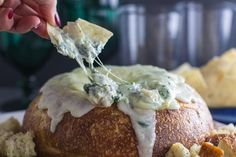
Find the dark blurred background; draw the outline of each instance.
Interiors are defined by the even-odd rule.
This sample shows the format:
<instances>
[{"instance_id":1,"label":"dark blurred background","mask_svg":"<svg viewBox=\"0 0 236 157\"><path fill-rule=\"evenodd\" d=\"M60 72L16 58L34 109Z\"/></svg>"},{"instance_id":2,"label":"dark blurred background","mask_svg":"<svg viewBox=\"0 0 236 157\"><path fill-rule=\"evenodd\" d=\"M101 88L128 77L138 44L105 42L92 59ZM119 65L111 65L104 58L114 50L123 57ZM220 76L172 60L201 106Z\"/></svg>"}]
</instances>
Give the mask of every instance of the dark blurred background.
<instances>
[{"instance_id":1,"label":"dark blurred background","mask_svg":"<svg viewBox=\"0 0 236 157\"><path fill-rule=\"evenodd\" d=\"M205 0L191 1L169 0L102 0L58 0L58 9L63 25L68 21L74 21L79 17L102 26L112 31L114 35L108 43L100 57L105 64L125 65L138 64L149 64L158 66L169 69L173 69L185 62L188 62L194 66L199 66L204 64L215 55L219 55L229 48L236 47L236 29L233 27L236 23L236 2L233 0ZM48 79L57 74L70 71L79 66L76 62L57 53L54 47L46 40L40 38L34 34L30 33L23 35L9 34L1 31L0 36L0 108L1 111L1 104L5 104L8 110L19 106L26 107L41 85Z\"/></svg>"}]
</instances>

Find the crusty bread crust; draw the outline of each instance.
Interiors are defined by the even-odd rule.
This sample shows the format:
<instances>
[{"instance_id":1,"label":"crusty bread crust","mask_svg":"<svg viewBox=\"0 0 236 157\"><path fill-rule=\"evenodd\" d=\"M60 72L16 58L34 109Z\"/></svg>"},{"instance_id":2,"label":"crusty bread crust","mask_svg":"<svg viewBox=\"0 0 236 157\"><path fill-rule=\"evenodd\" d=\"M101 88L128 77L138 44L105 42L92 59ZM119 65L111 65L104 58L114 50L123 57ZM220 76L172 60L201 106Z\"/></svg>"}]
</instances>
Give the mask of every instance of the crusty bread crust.
<instances>
[{"instance_id":1,"label":"crusty bread crust","mask_svg":"<svg viewBox=\"0 0 236 157\"><path fill-rule=\"evenodd\" d=\"M50 119L47 114L47 111L38 109L37 104L41 96L38 96L32 103L26 112L23 124L23 129L26 131L32 130L35 135L36 149L39 157L109 157L138 157L138 152L137 147L138 143L129 116L118 110L116 106L105 108L96 108L79 118L72 117L70 113L66 113L63 119L57 127L55 133L50 133ZM206 132L210 131L213 127L212 118L204 102L203 103L187 104L182 104L179 110L166 110L157 111L156 118L157 122L156 127L156 140L153 152L153 157L164 157L165 154L174 143L179 142L188 148L195 143L200 143L204 141L206 136Z\"/></svg>"}]
</instances>

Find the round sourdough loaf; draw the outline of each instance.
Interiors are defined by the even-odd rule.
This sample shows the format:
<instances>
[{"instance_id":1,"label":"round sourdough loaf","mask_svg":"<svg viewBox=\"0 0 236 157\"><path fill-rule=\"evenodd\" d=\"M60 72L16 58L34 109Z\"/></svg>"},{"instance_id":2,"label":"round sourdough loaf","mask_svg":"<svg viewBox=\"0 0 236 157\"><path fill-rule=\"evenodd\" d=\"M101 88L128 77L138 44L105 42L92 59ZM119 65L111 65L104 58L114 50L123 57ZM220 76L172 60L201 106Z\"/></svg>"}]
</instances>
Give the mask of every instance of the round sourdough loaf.
<instances>
[{"instance_id":1,"label":"round sourdough loaf","mask_svg":"<svg viewBox=\"0 0 236 157\"><path fill-rule=\"evenodd\" d=\"M36 150L39 157L119 157L138 157L138 142L130 117L118 109L117 105L114 104L110 107L95 107L87 113L80 117L75 117L69 112L65 113L62 119L56 127L55 133L50 130L51 118L48 116L47 109L39 109L39 103L42 98L43 94L41 91L38 96L34 100L29 107L26 112L23 123L23 131L33 131L35 135ZM179 142L188 148L195 143L200 143L204 141L208 133L213 127L213 122L209 111L205 103L196 92L192 91L193 93L199 100L191 103L185 103L178 101L180 108L178 109L164 109L156 111L156 126L155 131L156 137L153 149L153 157L164 157L166 152L168 151L172 144ZM65 88L63 92L66 93L62 100L71 99L69 91ZM50 101L45 102L50 104Z\"/></svg>"}]
</instances>

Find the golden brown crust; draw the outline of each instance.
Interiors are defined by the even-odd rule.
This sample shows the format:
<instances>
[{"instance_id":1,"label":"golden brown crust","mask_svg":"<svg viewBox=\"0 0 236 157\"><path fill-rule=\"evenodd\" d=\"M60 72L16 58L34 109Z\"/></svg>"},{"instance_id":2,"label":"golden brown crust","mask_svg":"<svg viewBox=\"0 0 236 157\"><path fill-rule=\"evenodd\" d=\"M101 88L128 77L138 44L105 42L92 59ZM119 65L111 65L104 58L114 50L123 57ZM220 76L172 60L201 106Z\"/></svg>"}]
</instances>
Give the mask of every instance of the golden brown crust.
<instances>
[{"instance_id":1,"label":"golden brown crust","mask_svg":"<svg viewBox=\"0 0 236 157\"><path fill-rule=\"evenodd\" d=\"M206 142L204 142L201 147L199 154L200 157L212 157L210 156L215 157L224 157L224 151L220 148L216 146L213 145L213 144Z\"/></svg>"},{"instance_id":2,"label":"golden brown crust","mask_svg":"<svg viewBox=\"0 0 236 157\"><path fill-rule=\"evenodd\" d=\"M222 140L222 141L229 146L230 146L230 147L234 152L236 155L236 138L231 136L232 137L229 136L225 138Z\"/></svg>"},{"instance_id":3,"label":"golden brown crust","mask_svg":"<svg viewBox=\"0 0 236 157\"><path fill-rule=\"evenodd\" d=\"M212 143L213 145L218 146L219 142L224 138L230 135L222 134L218 134L220 135L216 134L216 135L212 135L207 137L205 141L206 142Z\"/></svg>"},{"instance_id":4,"label":"golden brown crust","mask_svg":"<svg viewBox=\"0 0 236 157\"><path fill-rule=\"evenodd\" d=\"M185 147L189 148L195 143L201 143L205 140L206 136L206 132L212 129L211 117L207 114L208 109L207 109L202 105L197 105L198 109L184 108L179 109L181 110L162 110L164 111L157 112L157 118L156 116L157 121L156 134L158 135L156 139L156 142L154 148L158 149L154 149L153 156L163 156L164 152L167 152L172 145L173 144L177 142L182 143Z\"/></svg>"},{"instance_id":5,"label":"golden brown crust","mask_svg":"<svg viewBox=\"0 0 236 157\"><path fill-rule=\"evenodd\" d=\"M56 131L54 134L50 132L50 119L44 109L44 111L37 108L38 96L32 103L25 115L23 125L24 131L31 130L35 133L35 139L37 151L39 157L73 157L77 156L94 157L137 157L138 155L137 145L138 143L131 123L129 117L115 107L103 108L96 108L79 118L72 117L70 113L66 113L63 119L57 127ZM157 136L153 152L153 157L163 157L164 155L174 143L179 142L188 148L195 143L199 143L203 142L207 131L211 130L213 126L210 114L205 104L194 104L197 106L193 108L183 108L179 110L166 110L158 111L156 117L157 120L156 131Z\"/></svg>"},{"instance_id":6,"label":"golden brown crust","mask_svg":"<svg viewBox=\"0 0 236 157\"><path fill-rule=\"evenodd\" d=\"M93 110L88 113L80 118L75 118L70 115L70 113L66 113L63 119L59 125L58 125L55 134L51 133L49 128L50 124L50 120L47 115L46 111L39 110L37 107L37 103L33 102L29 109L27 111L25 116L23 125L25 130L31 129L35 132L37 149L39 156L46 157L66 157L80 155L82 156L97 157L99 153L102 156L124 156L125 153L127 157L130 156L138 156L136 147L137 143L132 126L130 122L129 117L125 115L120 111L114 107L106 108L96 108L96 110Z\"/></svg>"},{"instance_id":7,"label":"golden brown crust","mask_svg":"<svg viewBox=\"0 0 236 157\"><path fill-rule=\"evenodd\" d=\"M222 139L219 143L218 147L220 147L225 153L225 157L236 157L236 138L231 136L226 136L226 137Z\"/></svg>"},{"instance_id":8,"label":"golden brown crust","mask_svg":"<svg viewBox=\"0 0 236 157\"><path fill-rule=\"evenodd\" d=\"M236 139L236 133L232 134L219 134L211 135L206 138L205 142L209 142L216 146L218 146L218 145L221 140L228 139ZM236 151L236 147L235 145L235 149Z\"/></svg>"}]
</instances>

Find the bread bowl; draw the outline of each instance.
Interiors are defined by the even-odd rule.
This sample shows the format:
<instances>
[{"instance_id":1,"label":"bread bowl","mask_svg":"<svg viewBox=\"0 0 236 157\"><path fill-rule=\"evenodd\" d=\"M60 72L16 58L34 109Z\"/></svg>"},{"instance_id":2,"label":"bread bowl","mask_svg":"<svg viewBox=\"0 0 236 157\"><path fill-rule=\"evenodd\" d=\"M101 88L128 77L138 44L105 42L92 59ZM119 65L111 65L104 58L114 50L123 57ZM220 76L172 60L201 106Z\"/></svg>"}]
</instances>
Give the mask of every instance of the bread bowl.
<instances>
[{"instance_id":1,"label":"bread bowl","mask_svg":"<svg viewBox=\"0 0 236 157\"><path fill-rule=\"evenodd\" d=\"M98 57L107 41L112 35L112 33L100 27L80 19L75 22L71 22L62 29L48 25L48 31L51 41L56 47L59 53L71 57L77 61L81 67L69 73L58 75L51 79L43 86L35 99L27 110L24 118L23 127L23 131L32 131L35 136L36 150L39 157L151 157L163 157L165 154L174 143L179 142L188 148L195 144L199 144L205 141L206 136L213 128L213 122L209 111L205 103L199 95L189 86L185 83L183 78L170 73L163 69L157 67L137 65L131 66L104 66ZM94 68L93 63L96 62L102 67L98 68ZM83 62L84 60L89 64L89 68L86 68Z\"/></svg>"},{"instance_id":2,"label":"bread bowl","mask_svg":"<svg viewBox=\"0 0 236 157\"><path fill-rule=\"evenodd\" d=\"M62 156L73 157L77 156L96 157L102 156L111 157L119 157L126 156L135 157L139 156L140 149L135 130L131 121L130 116L118 109L117 104L113 104L109 107L103 107L99 104L88 112L80 117L75 117L69 112L65 113L62 120L57 124L55 132L50 131L51 120L47 113L47 109L40 109L38 104L43 103L75 102L81 103L86 94L83 90L83 86L88 80L81 69L77 69L70 73L62 74L53 78L46 83L38 95L27 110L24 118L23 127L24 131L33 131L35 135L36 149L39 157L64 157ZM203 142L209 131L213 129L212 118L205 103L197 93L193 89L189 87L187 92L194 97L194 101L190 103L185 103L178 100L179 109L170 109L166 108L155 111L156 124L155 127L155 136L152 157L163 157L173 143L179 142L188 148L194 144ZM149 72L153 72L152 76L158 75L159 68L150 66L143 66L137 65L128 67L109 67L113 73L117 75L122 72L121 78L127 80L133 76L133 80L147 78ZM75 91L77 95L73 98Z\"/></svg>"}]
</instances>

